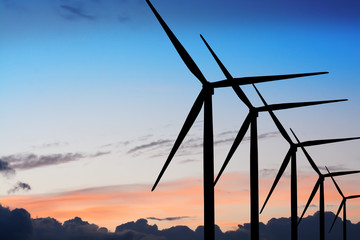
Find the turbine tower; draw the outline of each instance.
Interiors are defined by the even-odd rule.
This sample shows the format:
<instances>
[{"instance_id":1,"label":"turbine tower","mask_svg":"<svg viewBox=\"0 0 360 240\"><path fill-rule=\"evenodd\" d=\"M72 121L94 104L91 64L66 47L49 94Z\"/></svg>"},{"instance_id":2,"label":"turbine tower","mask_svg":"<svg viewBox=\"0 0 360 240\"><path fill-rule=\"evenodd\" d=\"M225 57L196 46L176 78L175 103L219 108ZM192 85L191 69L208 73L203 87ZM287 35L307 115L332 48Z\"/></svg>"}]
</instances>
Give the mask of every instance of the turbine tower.
<instances>
[{"instance_id":1,"label":"turbine tower","mask_svg":"<svg viewBox=\"0 0 360 240\"><path fill-rule=\"evenodd\" d=\"M251 236L255 235L254 239L259 239L259 232L258 225L259 227L258 204L258 170L257 137L257 118L259 112L279 110L315 105L336 102L346 100L336 100L324 101L310 102L290 103L267 105L257 108L253 106L239 86L232 86L234 90L238 96L245 104L249 109L249 113L246 118L242 126L239 131L223 165L215 181L214 186L216 184L234 153L242 140L245 134L251 125L250 136L251 146L250 155L250 171L251 217ZM201 34L200 36L206 45L227 79L233 79L231 75L223 64L206 41ZM261 96L259 92L257 93Z\"/></svg>"},{"instance_id":2,"label":"turbine tower","mask_svg":"<svg viewBox=\"0 0 360 240\"><path fill-rule=\"evenodd\" d=\"M215 186L227 165L232 157L247 131L250 127L250 177L250 200L251 230L251 239L259 239L259 205L258 165L257 132L257 119L259 112L280 110L314 105L344 101L347 99L310 102L288 103L267 105L265 101L257 90L255 86L254 87L264 102L264 107L254 107L239 86L232 86L235 92L238 96L245 104L249 109L249 113L239 131L222 167L215 181L214 186ZM202 35L200 35L206 45L227 79L231 80L233 79L231 75L209 45ZM295 219L294 226L297 227L297 219Z\"/></svg>"},{"instance_id":3,"label":"turbine tower","mask_svg":"<svg viewBox=\"0 0 360 240\"><path fill-rule=\"evenodd\" d=\"M338 139L333 139L317 140L309 141L294 143L289 136L283 126L270 108L268 111L273 121L277 127L282 136L287 140L290 145L289 149L285 157L277 175L266 199L264 203L260 212L261 214L264 209L272 193L290 161L291 161L291 240L298 240L297 217L297 177L296 156L296 152L298 147L309 146L313 146L327 144L337 142L352 140L352 138ZM258 90L255 85L253 85L255 89L262 101L265 106L269 106ZM345 99L341 100L334 100L329 102L346 101ZM309 163L312 165L315 163L311 162ZM295 137L296 137L293 131L291 130Z\"/></svg>"},{"instance_id":4,"label":"turbine tower","mask_svg":"<svg viewBox=\"0 0 360 240\"><path fill-rule=\"evenodd\" d=\"M331 231L342 208L343 208L343 240L346 240L347 238L347 234L346 221L347 223L346 216L346 200L349 199L360 198L360 195L353 195L345 197L338 185L332 175L331 178L337 189L339 193L342 197L343 198L337 212L333 222L329 231L329 232ZM326 168L327 170L330 175L330 172L326 166Z\"/></svg>"},{"instance_id":5,"label":"turbine tower","mask_svg":"<svg viewBox=\"0 0 360 240\"><path fill-rule=\"evenodd\" d=\"M214 82L208 82L205 78L202 73L188 53L167 25L158 13L149 0L145 0L164 30L180 56L187 67L193 74L201 82L203 87L193 105L166 161L152 189L152 192L156 187L165 171L183 140L196 119L204 103L204 120L203 155L203 176L204 198L204 236L206 240L213 240L215 236L214 197L214 163L213 140L212 104L212 96L214 92L214 88L226 87L271 81L322 74L326 74L327 72L308 73L283 75L263 76L247 77L230 79Z\"/></svg>"},{"instance_id":6,"label":"turbine tower","mask_svg":"<svg viewBox=\"0 0 360 240\"><path fill-rule=\"evenodd\" d=\"M346 171L334 172L326 174L322 174L316 165L314 165L318 174L318 179L314 187L306 205L300 218L298 222L299 225L307 209L311 203L314 197L318 190L319 188L320 190L319 196L320 226L320 240L324 240L325 238L325 210L324 189L324 181L326 177L330 177L347 175L351 174L360 173L360 171L359 170L355 171ZM305 148L301 147L305 155L308 160L313 162L312 158L311 157L308 153Z\"/></svg>"}]
</instances>

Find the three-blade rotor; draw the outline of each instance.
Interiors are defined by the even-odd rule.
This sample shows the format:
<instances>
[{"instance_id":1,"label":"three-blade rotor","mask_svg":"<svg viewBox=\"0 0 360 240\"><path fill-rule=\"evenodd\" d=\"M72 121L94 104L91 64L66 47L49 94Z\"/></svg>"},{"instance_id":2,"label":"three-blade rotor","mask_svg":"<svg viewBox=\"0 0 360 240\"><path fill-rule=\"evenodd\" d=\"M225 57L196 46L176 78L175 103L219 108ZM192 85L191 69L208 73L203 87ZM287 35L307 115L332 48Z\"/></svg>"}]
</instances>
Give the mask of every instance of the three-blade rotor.
<instances>
[{"instance_id":1,"label":"three-blade rotor","mask_svg":"<svg viewBox=\"0 0 360 240\"><path fill-rule=\"evenodd\" d=\"M320 174L318 179L309 198L307 203L300 218L299 219L298 224L299 224L303 217L305 213L312 201L317 191L321 184L323 184L324 178L328 177L341 176L353 174L360 173L359 169L358 171L344 171L334 172L326 174Z\"/></svg>"},{"instance_id":2,"label":"three-blade rotor","mask_svg":"<svg viewBox=\"0 0 360 240\"><path fill-rule=\"evenodd\" d=\"M327 167L326 168L326 169L332 180L337 190L342 197L343 198L339 207L336 214L329 231L330 233L332 229L341 210L346 203L346 200L349 199L360 198L360 195L353 195L345 197L345 196L341 190L337 183L333 177L333 176ZM345 219L342 220L345 221ZM345 212L345 209L344 210Z\"/></svg>"}]
</instances>

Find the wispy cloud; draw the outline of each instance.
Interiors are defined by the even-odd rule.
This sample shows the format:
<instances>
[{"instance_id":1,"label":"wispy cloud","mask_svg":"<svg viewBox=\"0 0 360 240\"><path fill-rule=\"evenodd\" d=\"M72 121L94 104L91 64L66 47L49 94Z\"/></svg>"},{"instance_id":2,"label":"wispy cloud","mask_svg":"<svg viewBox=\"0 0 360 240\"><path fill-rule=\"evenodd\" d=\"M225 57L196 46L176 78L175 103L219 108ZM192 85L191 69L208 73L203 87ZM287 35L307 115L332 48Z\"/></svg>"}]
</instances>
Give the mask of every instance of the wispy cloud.
<instances>
[{"instance_id":1,"label":"wispy cloud","mask_svg":"<svg viewBox=\"0 0 360 240\"><path fill-rule=\"evenodd\" d=\"M65 18L70 20L77 19L81 19L94 20L96 16L90 15L87 13L85 11L82 6L66 5L60 5L61 10L61 16Z\"/></svg>"},{"instance_id":2,"label":"wispy cloud","mask_svg":"<svg viewBox=\"0 0 360 240\"><path fill-rule=\"evenodd\" d=\"M2 163L0 161L0 166L3 165L3 168L12 168L7 171L11 171L11 169L29 169L46 166L55 165L76 161L86 158L94 158L112 153L109 151L103 151L101 152L97 152L92 154L74 153L63 153L44 155L39 155L32 153L16 154L2 157L3 160Z\"/></svg>"},{"instance_id":3,"label":"wispy cloud","mask_svg":"<svg viewBox=\"0 0 360 240\"><path fill-rule=\"evenodd\" d=\"M168 155L172 145L174 144L175 140L163 139L159 139L157 140L153 140L149 143L139 144L134 146L127 151L127 154L133 154L133 156L138 156L142 154L147 154L155 150L157 152L151 155L151 157L160 157ZM177 151L177 156L187 156L196 154L201 153L203 145L203 138L199 137L192 136L188 136L181 145L178 152ZM223 138L228 135L235 132L233 131L227 131L216 135L215 137L214 144L216 146L227 144L232 144L235 138L235 135L232 137ZM264 139L271 138L279 136L279 132L269 132L262 134L258 135L258 139ZM145 138L128 141L130 146L137 142L143 142L150 141L152 135ZM243 138L242 142L246 142L250 140L249 135ZM185 161L182 162L185 163Z\"/></svg>"},{"instance_id":4,"label":"wispy cloud","mask_svg":"<svg viewBox=\"0 0 360 240\"><path fill-rule=\"evenodd\" d=\"M172 221L184 219L190 218L192 217L186 216L180 216L176 217L168 217L164 218L148 217L147 219L151 220L162 221Z\"/></svg>"},{"instance_id":5,"label":"wispy cloud","mask_svg":"<svg viewBox=\"0 0 360 240\"><path fill-rule=\"evenodd\" d=\"M180 164L184 164L193 162L197 162L200 160L191 159L188 159L181 161Z\"/></svg>"},{"instance_id":6,"label":"wispy cloud","mask_svg":"<svg viewBox=\"0 0 360 240\"><path fill-rule=\"evenodd\" d=\"M112 151L107 151L105 152L98 152L94 154L89 155L89 157L95 157L93 158L97 157L110 154L111 152Z\"/></svg>"},{"instance_id":7,"label":"wispy cloud","mask_svg":"<svg viewBox=\"0 0 360 240\"><path fill-rule=\"evenodd\" d=\"M35 154L20 154L1 157L5 160L10 163L12 168L17 169L29 169L39 167L64 163L74 161L81 159L85 157L83 154L77 153L67 153L63 154L55 154L39 156Z\"/></svg>"},{"instance_id":8,"label":"wispy cloud","mask_svg":"<svg viewBox=\"0 0 360 240\"><path fill-rule=\"evenodd\" d=\"M12 189L8 190L8 194L14 193L20 190L28 191L32 189L31 188L29 184L22 182L18 182Z\"/></svg>"},{"instance_id":9,"label":"wispy cloud","mask_svg":"<svg viewBox=\"0 0 360 240\"><path fill-rule=\"evenodd\" d=\"M173 142L170 140L158 140L156 141L150 142L150 143L137 146L134 147L127 152L128 153L133 153L141 150L148 149L161 146L168 145L166 144Z\"/></svg>"}]
</instances>

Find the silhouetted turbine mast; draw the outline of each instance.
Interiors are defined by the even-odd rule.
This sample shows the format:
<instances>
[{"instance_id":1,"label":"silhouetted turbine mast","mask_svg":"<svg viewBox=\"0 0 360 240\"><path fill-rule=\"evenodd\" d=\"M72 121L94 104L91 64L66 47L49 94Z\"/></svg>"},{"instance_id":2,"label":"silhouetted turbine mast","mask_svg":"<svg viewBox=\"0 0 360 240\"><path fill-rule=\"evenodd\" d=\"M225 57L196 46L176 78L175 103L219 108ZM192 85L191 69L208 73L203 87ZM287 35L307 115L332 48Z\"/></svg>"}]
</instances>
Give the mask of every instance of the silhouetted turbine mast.
<instances>
[{"instance_id":1,"label":"silhouetted turbine mast","mask_svg":"<svg viewBox=\"0 0 360 240\"><path fill-rule=\"evenodd\" d=\"M265 102L265 106L261 107L254 107L239 86L233 86L232 87L235 92L243 103L249 108L249 112L240 130L220 171L215 181L214 185L216 184L234 153L242 140L249 127L250 127L250 200L251 235L251 239L259 239L259 197L258 170L257 123L258 112L280 110L301 107L322 104L336 102L345 100L336 100L324 101L310 102L288 103L268 105ZM202 35L200 35L206 45L227 79L231 80L233 79L231 75L212 49ZM258 93L262 99L262 97L259 92ZM297 223L295 219L295 225Z\"/></svg>"},{"instance_id":2,"label":"silhouetted turbine mast","mask_svg":"<svg viewBox=\"0 0 360 240\"><path fill-rule=\"evenodd\" d=\"M316 170L317 168L316 173L317 172L319 176L317 181L314 187L306 205L300 218L298 223L299 225L305 213L312 201L319 188L320 190L319 200L320 222L320 240L324 240L325 238L325 210L324 189L324 181L326 177L330 177L347 175L351 174L360 173L360 171L343 171L330 173L326 174L322 174L315 164ZM303 151L306 157L310 161L314 162L308 153L305 148L302 148ZM353 138L356 139L360 139L358 138Z\"/></svg>"},{"instance_id":3,"label":"silhouetted turbine mast","mask_svg":"<svg viewBox=\"0 0 360 240\"><path fill-rule=\"evenodd\" d=\"M346 240L347 238L347 232L346 221L347 223L346 214L346 200L349 199L360 198L360 195L353 195L345 197L335 180L332 175L330 175L332 180L336 187L339 193L342 197L343 198L337 212L333 222L329 231L329 233L332 229L336 221L341 210L342 208L343 210L343 240ZM326 168L329 174L331 174L327 167Z\"/></svg>"},{"instance_id":4,"label":"silhouetted turbine mast","mask_svg":"<svg viewBox=\"0 0 360 240\"><path fill-rule=\"evenodd\" d=\"M313 146L345 141L353 140L353 138L334 139L314 140L310 141L300 142L293 131L291 130L298 143L294 143L289 136L283 126L273 112L269 110L269 113L275 124L282 135L287 141L290 145L289 149L282 163L278 173L271 188L267 197L260 212L261 213L264 209L274 190L277 184L282 176L290 161L291 161L291 239L294 240L298 239L297 219L298 215L297 208L298 208L297 197L297 177L296 156L296 152L298 147ZM312 167L317 171L316 164L312 160L308 160ZM260 94L258 90L256 89L265 106L268 105L264 99ZM333 100L336 101L346 101L344 100Z\"/></svg>"}]
</instances>

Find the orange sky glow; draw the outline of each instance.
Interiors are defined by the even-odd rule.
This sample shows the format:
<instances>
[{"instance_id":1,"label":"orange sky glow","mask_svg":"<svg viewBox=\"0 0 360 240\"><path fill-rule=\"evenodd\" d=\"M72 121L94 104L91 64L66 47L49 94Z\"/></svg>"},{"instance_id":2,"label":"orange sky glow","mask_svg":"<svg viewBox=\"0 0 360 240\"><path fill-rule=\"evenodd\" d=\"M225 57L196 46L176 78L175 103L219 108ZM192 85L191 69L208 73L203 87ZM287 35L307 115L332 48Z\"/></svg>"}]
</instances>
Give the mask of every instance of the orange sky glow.
<instances>
[{"instance_id":1,"label":"orange sky glow","mask_svg":"<svg viewBox=\"0 0 360 240\"><path fill-rule=\"evenodd\" d=\"M2 198L2 205L12 208L23 208L29 211L33 218L40 217L52 217L62 222L77 216L88 222L97 224L101 227L107 227L113 232L117 225L143 218L153 217L157 218L182 217L173 221L161 221L149 220L149 224L157 224L160 229L166 228L176 225L186 225L193 229L202 224L203 218L202 180L197 178L169 182L160 184L158 189L151 193L151 185L113 186L94 188L55 194L9 196ZM249 204L248 175L239 173L227 173L223 177L215 189L216 199L216 224L220 226L223 231L236 229L237 225L249 222ZM277 188L264 211L260 216L260 221L266 223L271 217L289 217L290 209L289 178L280 180ZM303 178L299 182L298 202L300 215L317 179L312 176ZM336 212L341 199L333 186L326 182L326 211ZM360 221L360 207L356 199L348 203L349 213L348 219L354 222ZM266 179L261 181L260 196L260 208L272 183L273 179ZM319 208L311 206L305 216L313 214ZM318 205L318 196L314 197L312 204Z\"/></svg>"}]
</instances>

